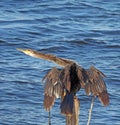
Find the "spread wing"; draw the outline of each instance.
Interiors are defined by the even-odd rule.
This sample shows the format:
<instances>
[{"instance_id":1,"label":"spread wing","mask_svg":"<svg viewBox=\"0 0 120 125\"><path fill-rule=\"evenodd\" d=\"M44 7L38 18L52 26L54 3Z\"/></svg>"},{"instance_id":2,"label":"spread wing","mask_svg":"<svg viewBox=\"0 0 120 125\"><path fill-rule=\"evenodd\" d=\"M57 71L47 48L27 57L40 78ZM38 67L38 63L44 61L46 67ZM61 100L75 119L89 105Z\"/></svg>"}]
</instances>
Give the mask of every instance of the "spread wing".
<instances>
[{"instance_id":1,"label":"spread wing","mask_svg":"<svg viewBox=\"0 0 120 125\"><path fill-rule=\"evenodd\" d=\"M107 92L107 88L105 83L103 79L105 76L102 72L95 68L96 67L91 66L90 69L87 70L87 77L85 87L84 86L87 95L90 95L91 93L95 96L99 96L98 97L101 103L105 106L107 106L109 103L109 96Z\"/></svg>"},{"instance_id":2,"label":"spread wing","mask_svg":"<svg viewBox=\"0 0 120 125\"><path fill-rule=\"evenodd\" d=\"M60 72L57 68L52 68L54 69L51 69L43 79L45 82L44 97L44 107L47 111L51 111L50 110L54 104L55 99L61 97L62 93L63 90L62 85L59 78Z\"/></svg>"}]
</instances>

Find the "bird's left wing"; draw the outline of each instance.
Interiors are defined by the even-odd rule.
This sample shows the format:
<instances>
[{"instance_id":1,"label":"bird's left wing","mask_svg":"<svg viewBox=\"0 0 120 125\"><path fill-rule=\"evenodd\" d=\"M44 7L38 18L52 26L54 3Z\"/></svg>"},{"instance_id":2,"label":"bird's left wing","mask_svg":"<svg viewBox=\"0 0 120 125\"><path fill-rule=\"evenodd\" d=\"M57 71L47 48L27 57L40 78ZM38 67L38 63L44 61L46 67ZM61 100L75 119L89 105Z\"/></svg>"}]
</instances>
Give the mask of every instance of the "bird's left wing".
<instances>
[{"instance_id":1,"label":"bird's left wing","mask_svg":"<svg viewBox=\"0 0 120 125\"><path fill-rule=\"evenodd\" d=\"M99 99L101 103L105 106L107 106L109 103L109 96L108 94L106 85L103 79L104 76L105 78L105 75L100 71L93 66L91 66L90 69L87 70L87 74L85 86L85 90L87 95L90 95L91 92L94 96L98 96Z\"/></svg>"},{"instance_id":2,"label":"bird's left wing","mask_svg":"<svg viewBox=\"0 0 120 125\"><path fill-rule=\"evenodd\" d=\"M52 68L54 69L51 69L43 79L45 82L44 97L44 107L47 111L51 111L50 110L54 104L55 99L61 97L62 95L63 90L61 82L59 78L60 72L57 68Z\"/></svg>"}]
</instances>

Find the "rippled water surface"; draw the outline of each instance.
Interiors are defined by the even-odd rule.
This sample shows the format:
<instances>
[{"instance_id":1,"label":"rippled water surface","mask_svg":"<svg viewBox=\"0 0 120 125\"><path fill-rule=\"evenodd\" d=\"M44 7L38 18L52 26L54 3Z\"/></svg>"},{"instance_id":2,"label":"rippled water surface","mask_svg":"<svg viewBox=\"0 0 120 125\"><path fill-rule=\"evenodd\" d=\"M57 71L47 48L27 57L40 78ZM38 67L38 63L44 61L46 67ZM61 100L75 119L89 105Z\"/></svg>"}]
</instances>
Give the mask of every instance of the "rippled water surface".
<instances>
[{"instance_id":1,"label":"rippled water surface","mask_svg":"<svg viewBox=\"0 0 120 125\"><path fill-rule=\"evenodd\" d=\"M43 108L43 93L44 85L41 81L46 72L54 66L58 67L56 64L27 56L17 51L16 48L31 48L42 52L54 54L61 57L65 57L74 60L79 64L85 68L89 68L92 64L106 74L106 79L105 79L110 97L110 105L104 108L100 103L98 99L95 100L92 116L91 125L120 125L120 1L118 0L89 0L65 0L61 1L53 0L52 1L48 0L1 0L0 3L0 125L48 125L48 114ZM88 115L88 110L90 106L91 97L86 97L84 90L81 90L77 93L80 100L80 119L79 124L84 125L87 123ZM51 113L52 117L52 125L65 125L65 118L60 113L59 104L60 100L57 100L53 108Z\"/></svg>"}]
</instances>

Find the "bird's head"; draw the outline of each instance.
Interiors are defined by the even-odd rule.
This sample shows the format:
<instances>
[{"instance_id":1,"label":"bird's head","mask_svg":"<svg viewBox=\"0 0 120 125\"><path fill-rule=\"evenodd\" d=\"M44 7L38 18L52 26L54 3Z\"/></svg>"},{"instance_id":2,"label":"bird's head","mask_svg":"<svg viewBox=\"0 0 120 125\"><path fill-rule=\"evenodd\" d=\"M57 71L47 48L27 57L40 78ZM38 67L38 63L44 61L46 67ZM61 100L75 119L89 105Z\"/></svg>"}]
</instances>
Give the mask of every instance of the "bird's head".
<instances>
[{"instance_id":1,"label":"bird's head","mask_svg":"<svg viewBox=\"0 0 120 125\"><path fill-rule=\"evenodd\" d=\"M35 51L30 49L25 49L17 48L17 50L22 52L26 54L27 55L35 57Z\"/></svg>"}]
</instances>

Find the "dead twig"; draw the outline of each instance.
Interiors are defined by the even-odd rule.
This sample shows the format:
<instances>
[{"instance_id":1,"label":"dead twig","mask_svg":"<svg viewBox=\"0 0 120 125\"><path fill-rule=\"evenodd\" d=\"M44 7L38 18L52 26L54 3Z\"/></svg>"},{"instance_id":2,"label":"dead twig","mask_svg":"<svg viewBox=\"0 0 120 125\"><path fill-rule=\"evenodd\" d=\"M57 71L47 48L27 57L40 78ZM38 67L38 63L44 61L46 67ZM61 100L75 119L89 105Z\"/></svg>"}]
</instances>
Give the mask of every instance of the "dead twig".
<instances>
[{"instance_id":1,"label":"dead twig","mask_svg":"<svg viewBox=\"0 0 120 125\"><path fill-rule=\"evenodd\" d=\"M90 125L91 115L92 115L92 111L94 103L94 101L95 97L93 95L92 99L89 111L89 115L87 125Z\"/></svg>"},{"instance_id":2,"label":"dead twig","mask_svg":"<svg viewBox=\"0 0 120 125\"><path fill-rule=\"evenodd\" d=\"M49 112L49 118L48 125L51 125L51 119L50 110Z\"/></svg>"}]
</instances>

